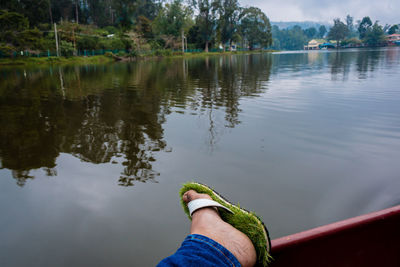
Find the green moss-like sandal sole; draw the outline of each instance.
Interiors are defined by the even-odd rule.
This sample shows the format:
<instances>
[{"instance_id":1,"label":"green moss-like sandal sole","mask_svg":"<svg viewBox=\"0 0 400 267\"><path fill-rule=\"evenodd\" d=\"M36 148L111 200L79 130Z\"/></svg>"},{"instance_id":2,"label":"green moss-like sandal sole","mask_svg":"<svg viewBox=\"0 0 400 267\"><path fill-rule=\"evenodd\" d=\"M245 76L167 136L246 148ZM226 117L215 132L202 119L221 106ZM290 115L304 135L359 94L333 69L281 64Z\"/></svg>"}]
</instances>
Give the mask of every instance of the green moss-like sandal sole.
<instances>
[{"instance_id":1,"label":"green moss-like sandal sole","mask_svg":"<svg viewBox=\"0 0 400 267\"><path fill-rule=\"evenodd\" d=\"M256 250L257 256L257 266L268 266L272 258L270 255L271 244L268 232L263 222L255 213L247 211L238 205L233 205L227 200L215 191L206 185L194 182L184 183L180 191L181 203L185 212L191 221L188 207L182 198L184 193L190 190L194 190L199 193L204 193L209 195L214 200L232 211L232 213L223 209L219 209L220 217L226 222L230 224L237 229L247 235L252 242Z\"/></svg>"}]
</instances>

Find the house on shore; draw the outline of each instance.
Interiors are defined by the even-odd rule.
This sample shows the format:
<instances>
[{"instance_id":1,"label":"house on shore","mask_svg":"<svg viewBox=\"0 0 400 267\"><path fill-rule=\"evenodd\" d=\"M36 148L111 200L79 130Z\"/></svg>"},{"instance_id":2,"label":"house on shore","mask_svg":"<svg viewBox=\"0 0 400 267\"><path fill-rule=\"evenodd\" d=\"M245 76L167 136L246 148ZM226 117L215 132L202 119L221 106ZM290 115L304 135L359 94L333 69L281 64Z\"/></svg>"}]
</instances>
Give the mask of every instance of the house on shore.
<instances>
[{"instance_id":1,"label":"house on shore","mask_svg":"<svg viewBox=\"0 0 400 267\"><path fill-rule=\"evenodd\" d=\"M395 45L399 43L400 43L400 34L390 34L392 35L388 35L386 36L386 40L388 44L389 45Z\"/></svg>"},{"instance_id":2,"label":"house on shore","mask_svg":"<svg viewBox=\"0 0 400 267\"><path fill-rule=\"evenodd\" d=\"M324 43L324 40L321 40L313 39L309 41L307 45L304 46L304 50L316 50L320 49L320 45Z\"/></svg>"}]
</instances>

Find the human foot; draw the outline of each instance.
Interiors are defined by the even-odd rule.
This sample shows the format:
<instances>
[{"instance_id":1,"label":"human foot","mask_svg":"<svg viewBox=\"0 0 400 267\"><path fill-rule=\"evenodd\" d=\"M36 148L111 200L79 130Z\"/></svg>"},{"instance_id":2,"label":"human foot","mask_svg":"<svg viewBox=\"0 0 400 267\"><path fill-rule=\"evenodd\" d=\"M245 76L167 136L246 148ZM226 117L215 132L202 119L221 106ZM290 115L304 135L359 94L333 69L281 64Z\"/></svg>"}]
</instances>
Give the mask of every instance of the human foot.
<instances>
[{"instance_id":1,"label":"human foot","mask_svg":"<svg viewBox=\"0 0 400 267\"><path fill-rule=\"evenodd\" d=\"M192 214L192 222L190 232L192 234L198 234L206 236L221 244L233 254L241 264L243 267L254 266L257 260L256 251L250 239L244 234L229 224L223 221L219 215L217 209L208 207L207 208L203 208L196 211ZM186 191L182 198L186 204L195 199L212 199L208 194L200 194L193 190Z\"/></svg>"}]
</instances>

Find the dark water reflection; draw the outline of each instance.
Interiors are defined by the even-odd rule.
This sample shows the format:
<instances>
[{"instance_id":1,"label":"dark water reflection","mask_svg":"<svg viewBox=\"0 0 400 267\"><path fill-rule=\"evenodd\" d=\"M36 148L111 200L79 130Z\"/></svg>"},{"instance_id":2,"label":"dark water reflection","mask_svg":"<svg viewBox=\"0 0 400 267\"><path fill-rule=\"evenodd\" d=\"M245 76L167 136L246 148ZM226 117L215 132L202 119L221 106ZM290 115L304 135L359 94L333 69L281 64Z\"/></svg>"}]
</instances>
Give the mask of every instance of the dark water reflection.
<instances>
[{"instance_id":1,"label":"dark water reflection","mask_svg":"<svg viewBox=\"0 0 400 267\"><path fill-rule=\"evenodd\" d=\"M400 155L400 48L384 49L281 53L258 55L239 55L201 58L165 60L105 65L27 68L0 68L0 266L151 266L176 249L188 230L188 223L178 204L176 195L181 183L194 179L210 184L233 199L257 211L266 221L274 238L400 203L399 159Z\"/></svg>"},{"instance_id":2,"label":"dark water reflection","mask_svg":"<svg viewBox=\"0 0 400 267\"><path fill-rule=\"evenodd\" d=\"M121 165L122 170L117 182L120 186L131 186L136 182L154 181L159 174L151 165L155 160L153 155L159 151L171 151L163 137L163 125L166 116L175 107L191 109L191 114L222 107L226 109L226 127L233 127L238 124L239 104L240 97L260 93L261 75L268 80L271 58L227 58L185 61L177 60L101 66L54 67L49 69L22 69L2 70L2 76L0 102L0 122L3 126L0 131L1 167L10 169L19 186L23 186L27 179L34 179L29 170L41 168L50 176L57 176L56 159L61 153L68 153L84 161L97 164L110 162ZM257 65L263 65L266 69L257 69ZM214 126L210 125L211 135Z\"/></svg>"}]
</instances>

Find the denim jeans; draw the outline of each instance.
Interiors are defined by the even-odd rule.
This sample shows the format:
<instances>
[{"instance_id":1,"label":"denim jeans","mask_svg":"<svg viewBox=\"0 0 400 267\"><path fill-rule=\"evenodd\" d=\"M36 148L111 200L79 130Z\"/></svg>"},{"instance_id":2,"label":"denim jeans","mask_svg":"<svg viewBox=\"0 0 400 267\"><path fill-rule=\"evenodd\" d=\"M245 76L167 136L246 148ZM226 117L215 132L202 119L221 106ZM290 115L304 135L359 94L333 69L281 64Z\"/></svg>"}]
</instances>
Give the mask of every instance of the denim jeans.
<instances>
[{"instance_id":1,"label":"denim jeans","mask_svg":"<svg viewBox=\"0 0 400 267\"><path fill-rule=\"evenodd\" d=\"M205 236L196 234L193 234L186 237L181 246L176 252L176 253L162 260L156 267L184 266L222 266L239 267L241 266L235 256L224 247L220 244L213 240Z\"/></svg>"}]
</instances>

